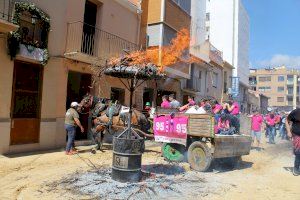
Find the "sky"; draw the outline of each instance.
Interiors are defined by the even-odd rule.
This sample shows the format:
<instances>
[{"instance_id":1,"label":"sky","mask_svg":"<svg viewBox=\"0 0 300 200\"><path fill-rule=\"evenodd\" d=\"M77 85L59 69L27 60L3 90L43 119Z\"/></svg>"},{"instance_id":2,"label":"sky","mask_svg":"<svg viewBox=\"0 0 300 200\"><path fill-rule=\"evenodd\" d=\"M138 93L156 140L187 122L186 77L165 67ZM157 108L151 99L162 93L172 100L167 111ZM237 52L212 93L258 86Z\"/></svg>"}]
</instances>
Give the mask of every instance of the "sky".
<instances>
[{"instance_id":1,"label":"sky","mask_svg":"<svg viewBox=\"0 0 300 200\"><path fill-rule=\"evenodd\" d=\"M253 68L272 67L284 65L293 68L300 68L300 0L243 0L244 5L248 13L250 20L250 42L249 53L250 67Z\"/></svg>"}]
</instances>

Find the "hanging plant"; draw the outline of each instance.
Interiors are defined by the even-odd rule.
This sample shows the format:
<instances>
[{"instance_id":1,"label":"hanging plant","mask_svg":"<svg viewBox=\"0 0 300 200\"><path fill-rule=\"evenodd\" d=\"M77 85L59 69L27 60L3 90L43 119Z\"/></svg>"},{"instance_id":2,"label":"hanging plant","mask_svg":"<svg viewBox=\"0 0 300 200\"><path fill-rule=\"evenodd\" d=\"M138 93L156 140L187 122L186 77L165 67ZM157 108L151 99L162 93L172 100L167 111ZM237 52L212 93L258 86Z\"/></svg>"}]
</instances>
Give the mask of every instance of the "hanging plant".
<instances>
[{"instance_id":1,"label":"hanging plant","mask_svg":"<svg viewBox=\"0 0 300 200\"><path fill-rule=\"evenodd\" d=\"M24 12L28 12L38 20L41 30L41 42L35 41L30 41L22 40L22 33L21 26L18 30L11 32L8 36L8 54L10 55L11 59L14 59L19 51L20 47L20 43L21 43L27 46L33 46L31 47L27 47L27 49L32 49L32 47L36 48L40 48L44 50L43 60L40 62L44 65L46 64L49 58L48 51L48 36L50 29L50 20L49 16L40 9L35 6L34 4L23 2L16 2L15 5L15 11L14 16L12 22L17 25L20 25L20 21L22 13Z\"/></svg>"}]
</instances>

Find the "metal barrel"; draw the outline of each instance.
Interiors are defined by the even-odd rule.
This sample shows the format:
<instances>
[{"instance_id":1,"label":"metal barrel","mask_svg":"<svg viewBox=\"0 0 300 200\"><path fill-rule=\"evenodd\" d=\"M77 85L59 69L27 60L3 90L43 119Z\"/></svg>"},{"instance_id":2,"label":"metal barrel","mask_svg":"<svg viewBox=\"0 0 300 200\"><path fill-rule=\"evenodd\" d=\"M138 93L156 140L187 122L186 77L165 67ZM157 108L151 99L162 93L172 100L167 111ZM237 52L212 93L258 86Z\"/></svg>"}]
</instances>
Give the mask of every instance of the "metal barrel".
<instances>
[{"instance_id":1,"label":"metal barrel","mask_svg":"<svg viewBox=\"0 0 300 200\"><path fill-rule=\"evenodd\" d=\"M142 154L144 150L144 138L134 139L122 138L118 137L114 137L113 140L113 154L112 173L111 175L113 180L115 180L121 182L137 182L141 180L142 175L141 168Z\"/></svg>"}]
</instances>

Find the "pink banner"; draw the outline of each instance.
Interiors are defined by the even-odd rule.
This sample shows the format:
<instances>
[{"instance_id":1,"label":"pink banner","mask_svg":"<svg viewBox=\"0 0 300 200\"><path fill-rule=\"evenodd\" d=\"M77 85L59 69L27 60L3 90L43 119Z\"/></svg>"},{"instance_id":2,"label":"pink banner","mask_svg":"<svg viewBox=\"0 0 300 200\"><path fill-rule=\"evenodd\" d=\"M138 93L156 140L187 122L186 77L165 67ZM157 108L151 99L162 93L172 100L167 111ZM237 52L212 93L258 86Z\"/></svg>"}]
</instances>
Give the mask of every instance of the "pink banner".
<instances>
[{"instance_id":1,"label":"pink banner","mask_svg":"<svg viewBox=\"0 0 300 200\"><path fill-rule=\"evenodd\" d=\"M186 145L187 133L187 131L188 117L183 116L171 118L171 116L155 116L154 118L154 122L153 127L154 131L155 141L159 142L174 143L185 145Z\"/></svg>"}]
</instances>

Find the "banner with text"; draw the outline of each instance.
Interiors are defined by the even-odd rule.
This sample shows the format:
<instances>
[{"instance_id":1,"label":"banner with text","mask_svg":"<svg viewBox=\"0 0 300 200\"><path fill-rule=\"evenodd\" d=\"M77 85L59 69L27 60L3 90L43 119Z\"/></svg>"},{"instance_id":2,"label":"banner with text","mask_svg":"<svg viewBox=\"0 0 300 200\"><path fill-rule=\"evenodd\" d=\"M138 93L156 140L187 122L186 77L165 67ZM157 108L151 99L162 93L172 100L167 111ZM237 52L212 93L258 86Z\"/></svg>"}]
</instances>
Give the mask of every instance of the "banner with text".
<instances>
[{"instance_id":1,"label":"banner with text","mask_svg":"<svg viewBox=\"0 0 300 200\"><path fill-rule=\"evenodd\" d=\"M153 127L155 139L155 141L160 142L171 143L175 143L179 144L186 145L187 135L187 133L188 117L184 116L173 117L169 116L155 116L154 119Z\"/></svg>"}]
</instances>

